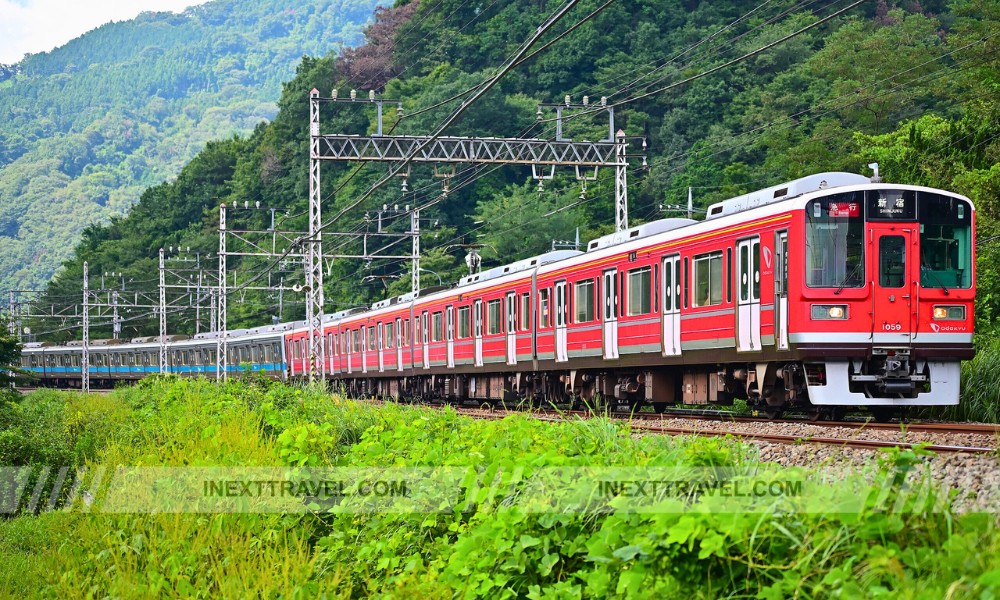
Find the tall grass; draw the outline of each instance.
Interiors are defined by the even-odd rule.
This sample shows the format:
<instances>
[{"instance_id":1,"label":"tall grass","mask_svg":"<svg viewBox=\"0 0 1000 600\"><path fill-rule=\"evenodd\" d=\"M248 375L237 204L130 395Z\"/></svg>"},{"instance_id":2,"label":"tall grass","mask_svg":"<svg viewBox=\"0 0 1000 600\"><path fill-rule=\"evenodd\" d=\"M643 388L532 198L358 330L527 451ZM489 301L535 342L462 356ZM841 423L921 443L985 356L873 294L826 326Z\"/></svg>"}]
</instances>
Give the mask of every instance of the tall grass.
<instances>
[{"instance_id":1,"label":"tall grass","mask_svg":"<svg viewBox=\"0 0 1000 600\"><path fill-rule=\"evenodd\" d=\"M0 597L359 597L369 595L392 597L828 597L995 597L1000 585L1000 534L993 515L959 517L944 513L886 511L881 505L856 514L671 512L663 513L584 511L529 513L477 496L475 502L429 514L115 514L52 512L0 521ZM7 436L8 456L47 460L74 460L89 466L200 466L301 464L350 467L443 466L466 468L492 482L493 474L577 466L690 465L709 467L752 463L750 449L729 440L636 436L625 423L602 418L556 425L518 414L499 421L475 421L451 411L345 401L318 388L249 380L218 385L210 381L157 378L104 397L48 393L29 397L5 414L18 433ZM897 455L893 464L907 466L921 457ZM51 437L59 439L52 447L41 442Z\"/></svg>"}]
</instances>

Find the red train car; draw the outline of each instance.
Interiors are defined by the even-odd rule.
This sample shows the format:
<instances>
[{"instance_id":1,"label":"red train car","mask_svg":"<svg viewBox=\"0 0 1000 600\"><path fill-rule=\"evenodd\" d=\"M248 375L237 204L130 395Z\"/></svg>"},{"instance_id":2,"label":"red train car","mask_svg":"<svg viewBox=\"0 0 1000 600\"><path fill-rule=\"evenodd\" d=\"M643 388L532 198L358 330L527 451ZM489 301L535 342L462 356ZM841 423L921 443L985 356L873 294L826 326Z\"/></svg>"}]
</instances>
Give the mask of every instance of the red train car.
<instances>
[{"instance_id":1,"label":"red train car","mask_svg":"<svg viewBox=\"0 0 1000 600\"><path fill-rule=\"evenodd\" d=\"M882 183L849 173L821 173L711 205L704 221L665 219L590 241L586 252L558 251L465 277L455 287L382 301L371 308L334 315L322 333L329 338L328 371L358 393L480 401L566 401L668 404L728 403L739 397L772 413L797 405L815 410L869 405L878 415L901 406L957 404L960 360L972 357L973 307L975 292L975 210L967 197L931 188ZM300 327L286 336L291 375L306 373L301 347L305 333Z\"/></svg>"}]
</instances>

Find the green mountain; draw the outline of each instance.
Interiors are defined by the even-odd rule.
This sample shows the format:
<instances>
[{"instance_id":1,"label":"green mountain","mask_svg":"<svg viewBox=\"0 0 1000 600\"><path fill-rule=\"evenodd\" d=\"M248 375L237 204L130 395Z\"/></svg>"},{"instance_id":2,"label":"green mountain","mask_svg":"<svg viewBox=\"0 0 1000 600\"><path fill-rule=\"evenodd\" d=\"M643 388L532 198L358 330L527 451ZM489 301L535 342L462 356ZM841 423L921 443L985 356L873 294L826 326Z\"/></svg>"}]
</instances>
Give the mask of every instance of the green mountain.
<instances>
[{"instance_id":1,"label":"green mountain","mask_svg":"<svg viewBox=\"0 0 1000 600\"><path fill-rule=\"evenodd\" d=\"M144 13L134 20L104 25L48 53L30 55L18 64L0 66L0 289L34 287L45 285L79 240L84 227L126 213L147 187L169 180L211 140L249 133L258 123L275 117L282 83L292 77L302 55L326 55L359 42L378 0L217 0L179 13Z\"/></svg>"},{"instance_id":2,"label":"green mountain","mask_svg":"<svg viewBox=\"0 0 1000 600\"><path fill-rule=\"evenodd\" d=\"M867 163L880 162L885 180L938 186L969 195L977 204L980 236L989 240L995 233L1000 194L1000 112L994 100L1000 77L1000 1L968 0L862 4L836 15L847 4L800 4L787 0L752 7L740 2L585 0L531 47L541 51L509 72L446 132L454 135L553 137L556 128L550 114L536 117L537 102L607 98L616 108L616 127L647 140L646 150L634 144L629 153L646 155L646 168L637 155L629 178L631 224L669 216L659 206L683 203L692 187L698 206L818 171L867 172ZM280 230L303 231L309 185L308 90L384 88L384 97L402 101L404 117L388 109L385 128L397 133L430 134L475 87L490 77L562 2L525 0L471 6L463 0L403 3L379 12L365 45L334 56L305 59L284 89L275 118L246 137L219 137L182 169L176 180L149 188L129 215L86 230L75 254L47 289L53 304L79 298L82 262L89 259L92 272L124 270L130 287L155 289L156 248L187 245L205 255L217 250L218 204L277 207ZM608 232L613 224L614 174L601 172L584 193L573 172L560 172L539 191L527 168L459 168L447 196L423 212L423 286L456 279L465 269L463 243L483 243L484 268L547 251L553 239L572 239L578 226L584 239ZM375 230L377 210L384 205L419 205L441 197L442 184L429 166L412 166L405 194L398 177L355 206L387 168L323 163L322 182L327 232ZM364 304L409 289L409 262L404 260L336 261L326 265L327 312ZM256 325L270 318L302 318L301 297L261 293L239 292L230 300L230 328ZM979 316L987 325L1000 311L1000 250L993 244L980 248ZM323 132L367 133L375 130L374 111L342 105L324 105ZM302 283L300 266L247 259L230 261L230 268L261 281L267 269L285 265L285 283ZM598 140L608 133L601 113L565 122L564 137ZM270 212L249 210L232 214L245 227L267 228ZM155 321L137 316L126 325L125 335L155 333ZM326 251L359 252L361 243L327 237ZM171 331L190 331L193 317L180 314L169 323Z\"/></svg>"}]
</instances>

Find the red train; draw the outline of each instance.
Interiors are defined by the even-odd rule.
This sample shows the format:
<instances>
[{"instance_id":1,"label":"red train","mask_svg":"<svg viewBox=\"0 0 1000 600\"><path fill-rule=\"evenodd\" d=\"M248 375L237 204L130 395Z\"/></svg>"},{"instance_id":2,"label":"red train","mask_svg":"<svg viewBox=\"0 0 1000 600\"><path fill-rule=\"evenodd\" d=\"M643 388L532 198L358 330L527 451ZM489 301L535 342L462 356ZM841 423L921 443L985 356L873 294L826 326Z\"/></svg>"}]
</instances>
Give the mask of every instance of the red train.
<instances>
[{"instance_id":1,"label":"red train","mask_svg":"<svg viewBox=\"0 0 1000 600\"><path fill-rule=\"evenodd\" d=\"M327 373L357 394L478 401L578 401L652 405L728 403L739 397L773 414L796 405L835 413L844 407L868 406L879 416L900 407L956 404L959 400L960 360L972 357L975 246L973 206L967 197L932 188L874 183L855 173L821 173L717 203L709 208L705 220L664 219L590 241L586 252L557 251L465 277L455 287L385 300L370 307L329 315L324 328ZM303 377L308 363L304 328L284 334L289 376Z\"/></svg>"}]
</instances>

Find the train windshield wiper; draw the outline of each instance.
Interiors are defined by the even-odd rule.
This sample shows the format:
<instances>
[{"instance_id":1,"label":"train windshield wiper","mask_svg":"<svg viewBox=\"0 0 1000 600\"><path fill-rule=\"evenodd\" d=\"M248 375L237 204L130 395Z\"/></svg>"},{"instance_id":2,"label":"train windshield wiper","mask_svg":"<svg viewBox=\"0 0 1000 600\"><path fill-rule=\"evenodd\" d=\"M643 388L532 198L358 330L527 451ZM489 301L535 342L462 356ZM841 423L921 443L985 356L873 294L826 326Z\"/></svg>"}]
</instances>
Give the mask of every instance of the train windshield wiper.
<instances>
[{"instance_id":1,"label":"train windshield wiper","mask_svg":"<svg viewBox=\"0 0 1000 600\"><path fill-rule=\"evenodd\" d=\"M843 290L846 286L849 281L851 280L858 274L861 267L861 262L858 262L851 273L847 275L838 287L834 294L839 295Z\"/></svg>"},{"instance_id":2,"label":"train windshield wiper","mask_svg":"<svg viewBox=\"0 0 1000 600\"><path fill-rule=\"evenodd\" d=\"M940 279L936 273L930 269L922 266L921 269L921 279L922 281L925 274L931 276L937 284L941 289L945 295L949 295L950 290Z\"/></svg>"}]
</instances>

